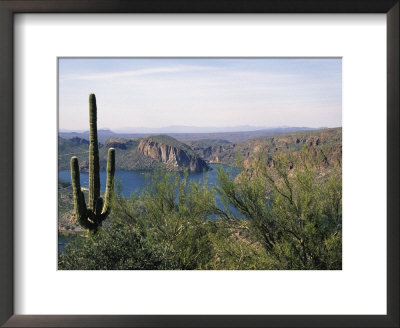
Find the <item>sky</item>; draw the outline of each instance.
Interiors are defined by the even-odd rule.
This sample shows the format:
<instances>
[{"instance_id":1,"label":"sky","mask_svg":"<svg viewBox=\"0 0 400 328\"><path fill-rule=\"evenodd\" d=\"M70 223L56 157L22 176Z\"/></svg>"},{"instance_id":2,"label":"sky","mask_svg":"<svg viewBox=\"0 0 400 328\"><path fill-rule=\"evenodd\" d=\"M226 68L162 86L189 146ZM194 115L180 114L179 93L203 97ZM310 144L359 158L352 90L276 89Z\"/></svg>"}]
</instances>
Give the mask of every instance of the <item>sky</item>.
<instances>
[{"instance_id":1,"label":"sky","mask_svg":"<svg viewBox=\"0 0 400 328\"><path fill-rule=\"evenodd\" d=\"M90 93L96 94L98 115L98 129L106 128L118 132L132 132L136 128L159 128L171 126L218 127L254 126L259 127L299 126L316 127L338 127L342 125L342 64L340 58L308 59L239 58L61 58L58 63L59 75L59 129L74 131L88 130L88 98Z\"/></svg>"}]
</instances>

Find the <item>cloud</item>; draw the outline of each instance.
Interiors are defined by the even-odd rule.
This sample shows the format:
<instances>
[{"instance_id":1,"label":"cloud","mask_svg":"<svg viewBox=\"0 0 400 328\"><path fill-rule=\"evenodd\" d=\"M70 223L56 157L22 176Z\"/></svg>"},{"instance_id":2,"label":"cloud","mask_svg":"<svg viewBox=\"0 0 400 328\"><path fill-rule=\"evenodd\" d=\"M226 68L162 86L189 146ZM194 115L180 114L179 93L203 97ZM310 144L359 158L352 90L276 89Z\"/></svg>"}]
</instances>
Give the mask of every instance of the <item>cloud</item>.
<instances>
[{"instance_id":1,"label":"cloud","mask_svg":"<svg viewBox=\"0 0 400 328\"><path fill-rule=\"evenodd\" d=\"M142 69L126 71L114 72L99 73L89 74L71 74L66 76L66 79L73 80L101 80L113 78L119 78L143 76L154 75L154 74L173 73L187 72L198 71L205 71L214 70L214 67L200 66L180 65L182 66L166 67L159 67Z\"/></svg>"}]
</instances>

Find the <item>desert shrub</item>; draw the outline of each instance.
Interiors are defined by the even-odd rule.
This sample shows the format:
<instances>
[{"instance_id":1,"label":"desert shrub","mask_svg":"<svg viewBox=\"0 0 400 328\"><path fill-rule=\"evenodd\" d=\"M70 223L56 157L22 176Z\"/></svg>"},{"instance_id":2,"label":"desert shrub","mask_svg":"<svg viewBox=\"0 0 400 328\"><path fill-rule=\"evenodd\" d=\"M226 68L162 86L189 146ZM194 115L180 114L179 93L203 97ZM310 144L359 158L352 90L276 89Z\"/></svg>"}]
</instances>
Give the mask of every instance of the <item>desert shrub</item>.
<instances>
[{"instance_id":1,"label":"desert shrub","mask_svg":"<svg viewBox=\"0 0 400 328\"><path fill-rule=\"evenodd\" d=\"M111 219L112 222L107 226L100 229L97 233L78 237L66 247L65 251L59 256L58 267L61 270L134 270L138 269L143 270L174 269L178 268L172 257L167 254L168 252L167 248L161 244L151 244L146 237L142 235L135 229L116 219Z\"/></svg>"},{"instance_id":2,"label":"desert shrub","mask_svg":"<svg viewBox=\"0 0 400 328\"><path fill-rule=\"evenodd\" d=\"M148 177L147 187L139 194L133 194L128 198L123 197L120 192L115 195L113 213L129 226L145 235L151 245L164 245L167 256L172 256L171 261L175 261L180 269L203 269L214 255L210 238L209 217L215 213L214 191L207 186L207 180L202 184L198 182L188 182L187 172L183 175L177 172L169 172L164 169L155 170Z\"/></svg>"},{"instance_id":3,"label":"desert shrub","mask_svg":"<svg viewBox=\"0 0 400 328\"><path fill-rule=\"evenodd\" d=\"M274 258L274 269L341 269L341 226L342 222L341 205L341 173L338 169L330 173L328 178L319 170L321 158L317 156L312 157L304 151L296 156L289 154L279 154L274 157L274 164L270 167L265 164L265 158L261 155L255 159L250 168L245 169L235 180L230 179L225 171L219 169L218 176L219 180L218 191L224 201L242 214L249 222L249 227L253 237L257 239L264 247L269 257ZM232 213L226 207L227 217L233 217Z\"/></svg>"},{"instance_id":4,"label":"desert shrub","mask_svg":"<svg viewBox=\"0 0 400 328\"><path fill-rule=\"evenodd\" d=\"M233 221L222 218L219 220L213 222L215 226L210 236L215 254L214 258L207 264L206 269L221 270L254 270L256 269L265 270L273 268L273 262L266 252L262 244L252 238L249 233L247 220L243 220Z\"/></svg>"},{"instance_id":5,"label":"desert shrub","mask_svg":"<svg viewBox=\"0 0 400 328\"><path fill-rule=\"evenodd\" d=\"M167 245L168 250L173 254L175 259L179 262L182 269L198 269L204 267L209 260L213 256L209 233L208 224L209 216L215 212L215 203L213 190L207 187L207 180L202 184L199 182L188 182L187 171L183 177L178 173L174 172L168 172L164 170L157 170L152 175L151 182L137 200L143 205L140 215L140 219L141 225L147 227L147 233L151 241L156 244L161 243Z\"/></svg>"}]
</instances>

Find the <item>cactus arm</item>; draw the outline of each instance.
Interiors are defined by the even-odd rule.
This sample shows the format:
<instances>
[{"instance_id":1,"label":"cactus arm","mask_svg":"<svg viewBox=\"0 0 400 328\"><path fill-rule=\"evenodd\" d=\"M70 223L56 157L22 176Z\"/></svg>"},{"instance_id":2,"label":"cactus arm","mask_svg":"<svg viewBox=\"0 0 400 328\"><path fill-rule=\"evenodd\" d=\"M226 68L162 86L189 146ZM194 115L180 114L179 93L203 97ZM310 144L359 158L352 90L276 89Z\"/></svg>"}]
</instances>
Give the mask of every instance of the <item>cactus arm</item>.
<instances>
[{"instance_id":1,"label":"cactus arm","mask_svg":"<svg viewBox=\"0 0 400 328\"><path fill-rule=\"evenodd\" d=\"M88 213L85 201L83 192L81 191L80 180L79 168L78 161L77 157L72 157L70 162L71 170L71 178L73 190L74 208L75 213L77 221L84 227L88 229L92 229L92 223L86 219L88 218Z\"/></svg>"},{"instance_id":2,"label":"cactus arm","mask_svg":"<svg viewBox=\"0 0 400 328\"><path fill-rule=\"evenodd\" d=\"M108 215L112 209L110 208L112 193L113 195L114 185L115 162L115 149L111 147L108 151L107 170L106 190L105 193L105 200L103 208L102 213Z\"/></svg>"},{"instance_id":3,"label":"cactus arm","mask_svg":"<svg viewBox=\"0 0 400 328\"><path fill-rule=\"evenodd\" d=\"M96 203L97 200L100 196L100 185L99 162L99 152L98 148L97 127L97 111L96 98L94 94L89 94L89 124L90 128L89 143L90 141L89 148L89 202L88 207L94 211L95 211Z\"/></svg>"}]
</instances>

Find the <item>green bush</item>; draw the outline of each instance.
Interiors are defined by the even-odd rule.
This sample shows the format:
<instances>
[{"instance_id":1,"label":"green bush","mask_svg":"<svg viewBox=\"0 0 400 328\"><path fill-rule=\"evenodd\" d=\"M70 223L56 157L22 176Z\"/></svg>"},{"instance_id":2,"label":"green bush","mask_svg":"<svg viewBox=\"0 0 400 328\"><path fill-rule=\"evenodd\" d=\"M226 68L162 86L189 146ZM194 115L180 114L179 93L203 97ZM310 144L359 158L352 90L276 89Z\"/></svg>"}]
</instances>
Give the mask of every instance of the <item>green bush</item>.
<instances>
[{"instance_id":1,"label":"green bush","mask_svg":"<svg viewBox=\"0 0 400 328\"><path fill-rule=\"evenodd\" d=\"M116 198L114 212L126 222L135 226L147 236L151 243L155 245L162 244L179 264L180 269L199 269L205 266L213 255L209 233L209 216L215 213L214 191L207 187L207 181L203 184L188 181L186 172L182 178L178 172L169 172L160 169L153 173L146 188L139 196L134 194L128 200L118 194Z\"/></svg>"},{"instance_id":2,"label":"green bush","mask_svg":"<svg viewBox=\"0 0 400 328\"><path fill-rule=\"evenodd\" d=\"M249 221L249 227L254 238L258 240L264 247L269 257L274 258L274 269L341 269L342 263L341 259L342 225L341 202L342 193L341 184L341 171L334 170L328 179L319 168L322 164L320 156L311 156L304 151L296 156L288 154L279 154L274 157L274 166L268 167L262 154L252 163L251 167L246 169L234 180L230 179L225 171L219 170L218 174L219 180L218 191L226 204L234 207L245 218ZM226 208L227 217L235 216Z\"/></svg>"},{"instance_id":3,"label":"green bush","mask_svg":"<svg viewBox=\"0 0 400 328\"><path fill-rule=\"evenodd\" d=\"M59 256L58 267L61 270L144 270L175 269L179 268L173 260L172 256L168 255L168 249L161 244L150 244L148 240L134 229L128 226L119 220L113 219L109 225L100 229L98 233L78 237L66 247L65 251Z\"/></svg>"}]
</instances>

